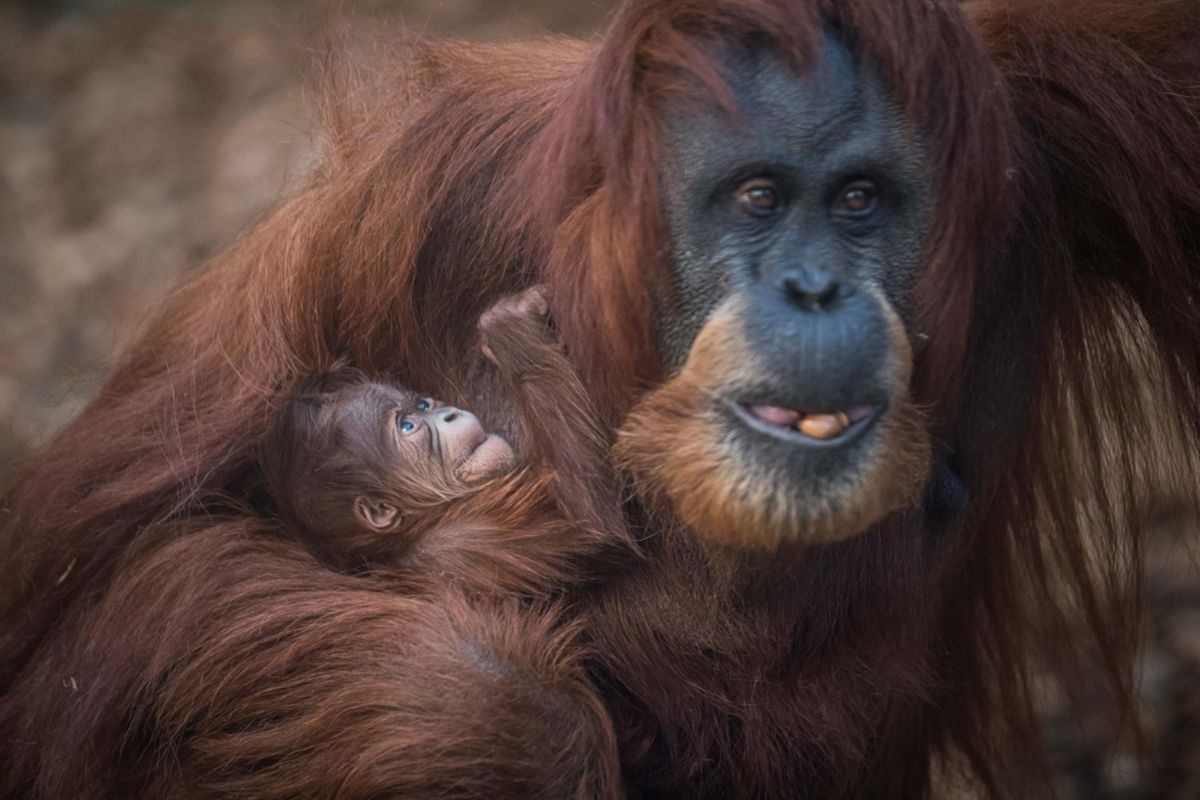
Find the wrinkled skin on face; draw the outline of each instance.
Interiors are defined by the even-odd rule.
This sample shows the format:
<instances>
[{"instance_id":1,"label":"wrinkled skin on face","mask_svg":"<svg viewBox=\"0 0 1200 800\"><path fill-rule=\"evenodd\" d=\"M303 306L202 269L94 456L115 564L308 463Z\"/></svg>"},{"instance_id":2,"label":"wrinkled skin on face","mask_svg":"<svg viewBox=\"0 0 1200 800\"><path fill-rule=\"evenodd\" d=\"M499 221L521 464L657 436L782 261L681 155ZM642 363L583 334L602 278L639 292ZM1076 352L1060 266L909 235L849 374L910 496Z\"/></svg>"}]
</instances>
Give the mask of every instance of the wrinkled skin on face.
<instances>
[{"instance_id":1,"label":"wrinkled skin on face","mask_svg":"<svg viewBox=\"0 0 1200 800\"><path fill-rule=\"evenodd\" d=\"M442 491L461 491L514 469L514 452L505 440L486 431L474 414L402 388L381 383L368 383L341 389L322 423L334 427L333 446L345 449L341 456L368 465L391 490L392 500L363 495L356 504L355 513L368 527L386 530L398 523L401 512L393 498L420 494L419 489L435 486Z\"/></svg>"},{"instance_id":2,"label":"wrinkled skin on face","mask_svg":"<svg viewBox=\"0 0 1200 800\"><path fill-rule=\"evenodd\" d=\"M686 106L668 112L670 161L662 177L673 262L672 283L659 299L658 340L672 379L635 408L624 428L619 453L647 490L664 496L699 534L730 542L774 546L784 541L822 542L854 535L916 494L928 468L928 439L910 399L912 293L930 211L930 194L921 149L881 85L835 40L828 38L820 61L805 78L769 54L734 51L727 60L739 111L734 116ZM654 449L643 444L655 430L670 432Z\"/></svg>"}]
</instances>

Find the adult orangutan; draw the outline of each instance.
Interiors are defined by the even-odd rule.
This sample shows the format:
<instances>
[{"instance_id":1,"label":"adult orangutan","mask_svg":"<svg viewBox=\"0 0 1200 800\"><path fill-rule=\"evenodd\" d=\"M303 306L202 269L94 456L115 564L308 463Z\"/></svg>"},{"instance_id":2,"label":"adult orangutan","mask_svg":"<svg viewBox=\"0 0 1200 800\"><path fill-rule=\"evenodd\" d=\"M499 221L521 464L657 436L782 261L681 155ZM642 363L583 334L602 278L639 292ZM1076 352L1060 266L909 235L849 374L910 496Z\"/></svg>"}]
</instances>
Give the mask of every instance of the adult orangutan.
<instances>
[{"instance_id":1,"label":"adult orangutan","mask_svg":"<svg viewBox=\"0 0 1200 800\"><path fill-rule=\"evenodd\" d=\"M1089 658L1111 671L1115 703L1127 698L1138 550L1129 522L1163 462L1175 458L1193 495L1200 359L1200 6L1177 0L628 0L600 43L412 44L403 70L372 87L340 87L330 123L328 160L307 188L172 297L93 403L35 459L4 501L0 727L7 797L353 796L924 797L935 769L961 767L990 797L1027 797L1035 774L1030 659L1038 652L1067 667ZM521 450L532 434L514 423L513 404L474 353L474 318L498 296L544 281L567 347L613 436L645 558L551 610L521 611L444 595L401 596L366 578L329 573L259 518L249 464L281 387L342 357L473 409ZM968 490L965 510L921 505L956 474ZM1061 635L1080 616L1093 631L1086 643Z\"/></svg>"}]
</instances>

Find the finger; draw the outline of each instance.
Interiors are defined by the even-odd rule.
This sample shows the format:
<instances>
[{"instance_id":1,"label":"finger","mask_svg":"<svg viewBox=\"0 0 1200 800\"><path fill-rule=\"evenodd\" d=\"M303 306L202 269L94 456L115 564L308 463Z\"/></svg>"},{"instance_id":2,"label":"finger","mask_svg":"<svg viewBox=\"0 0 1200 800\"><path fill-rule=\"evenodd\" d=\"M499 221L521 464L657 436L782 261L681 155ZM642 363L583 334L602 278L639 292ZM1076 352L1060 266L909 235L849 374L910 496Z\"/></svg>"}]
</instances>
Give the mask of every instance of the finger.
<instances>
[{"instance_id":1,"label":"finger","mask_svg":"<svg viewBox=\"0 0 1200 800\"><path fill-rule=\"evenodd\" d=\"M527 309L535 312L543 316L547 314L549 310L548 302L545 295L544 287L540 286L535 286L526 291L526 295Z\"/></svg>"}]
</instances>

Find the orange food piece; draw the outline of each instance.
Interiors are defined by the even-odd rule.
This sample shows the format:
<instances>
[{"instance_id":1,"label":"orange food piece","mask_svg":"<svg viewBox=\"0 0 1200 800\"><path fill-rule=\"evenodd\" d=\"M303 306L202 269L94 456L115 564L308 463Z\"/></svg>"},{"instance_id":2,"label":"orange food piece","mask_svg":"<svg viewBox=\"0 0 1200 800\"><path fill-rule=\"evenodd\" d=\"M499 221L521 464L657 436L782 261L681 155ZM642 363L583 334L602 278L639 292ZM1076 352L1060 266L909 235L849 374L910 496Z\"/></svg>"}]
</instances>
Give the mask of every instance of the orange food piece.
<instances>
[{"instance_id":1,"label":"orange food piece","mask_svg":"<svg viewBox=\"0 0 1200 800\"><path fill-rule=\"evenodd\" d=\"M834 438L846 429L849 425L848 417L842 411L834 414L812 414L804 416L797 424L797 430L810 437L821 440L826 440Z\"/></svg>"}]
</instances>

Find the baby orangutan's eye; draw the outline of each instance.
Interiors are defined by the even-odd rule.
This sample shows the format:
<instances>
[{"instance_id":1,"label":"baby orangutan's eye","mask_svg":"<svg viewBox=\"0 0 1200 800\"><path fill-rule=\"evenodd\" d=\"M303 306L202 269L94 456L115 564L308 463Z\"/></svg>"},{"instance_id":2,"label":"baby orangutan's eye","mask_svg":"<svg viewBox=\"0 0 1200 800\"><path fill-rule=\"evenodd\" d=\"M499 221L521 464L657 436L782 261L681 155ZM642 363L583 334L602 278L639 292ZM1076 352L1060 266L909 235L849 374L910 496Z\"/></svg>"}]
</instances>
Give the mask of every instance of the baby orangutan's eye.
<instances>
[{"instance_id":1,"label":"baby orangutan's eye","mask_svg":"<svg viewBox=\"0 0 1200 800\"><path fill-rule=\"evenodd\" d=\"M416 405L416 410L420 412L424 412L429 410L433 407L434 401L430 398L421 398Z\"/></svg>"},{"instance_id":2,"label":"baby orangutan's eye","mask_svg":"<svg viewBox=\"0 0 1200 800\"><path fill-rule=\"evenodd\" d=\"M419 426L417 422L409 418L404 418L398 423L397 428L400 433L404 435L408 435L416 431Z\"/></svg>"}]
</instances>

